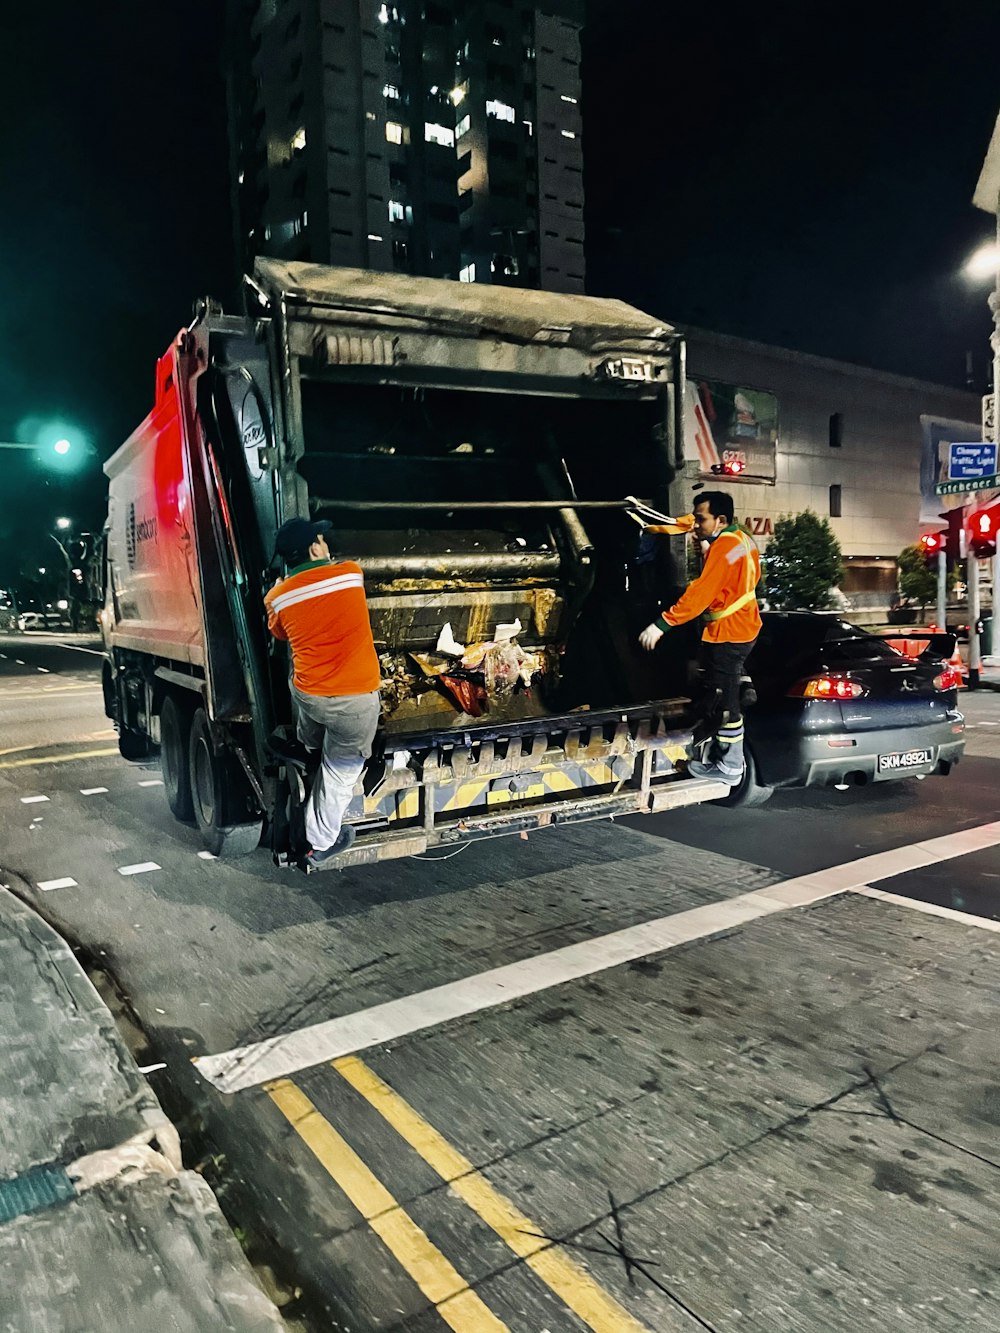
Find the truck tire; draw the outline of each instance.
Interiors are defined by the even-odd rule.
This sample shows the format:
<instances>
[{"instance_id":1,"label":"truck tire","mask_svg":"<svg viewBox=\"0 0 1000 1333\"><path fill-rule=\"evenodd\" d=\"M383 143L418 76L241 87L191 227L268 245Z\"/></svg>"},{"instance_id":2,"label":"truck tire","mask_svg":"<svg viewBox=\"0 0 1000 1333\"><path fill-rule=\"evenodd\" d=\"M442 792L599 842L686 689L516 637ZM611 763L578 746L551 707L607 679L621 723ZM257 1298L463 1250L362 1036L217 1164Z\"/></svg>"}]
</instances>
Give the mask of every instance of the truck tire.
<instances>
[{"instance_id":1,"label":"truck tire","mask_svg":"<svg viewBox=\"0 0 1000 1333\"><path fill-rule=\"evenodd\" d=\"M253 822L237 822L237 811L245 816L246 810L239 810L247 791L246 780L237 762L223 747L216 744L213 727L203 708L197 708L191 720L188 751L188 770L194 820L207 850L220 858L239 857L253 852L259 844L263 821L259 816Z\"/></svg>"},{"instance_id":2,"label":"truck tire","mask_svg":"<svg viewBox=\"0 0 1000 1333\"><path fill-rule=\"evenodd\" d=\"M758 768L752 751L747 745L745 753L745 771L740 784L730 790L729 794L715 804L732 808L757 808L769 801L774 792L774 788L761 782Z\"/></svg>"},{"instance_id":3,"label":"truck tire","mask_svg":"<svg viewBox=\"0 0 1000 1333\"><path fill-rule=\"evenodd\" d=\"M189 823L193 816L193 806L189 766L190 710L171 695L167 695L163 702L160 717L160 762L164 787L169 808L178 820Z\"/></svg>"}]
</instances>

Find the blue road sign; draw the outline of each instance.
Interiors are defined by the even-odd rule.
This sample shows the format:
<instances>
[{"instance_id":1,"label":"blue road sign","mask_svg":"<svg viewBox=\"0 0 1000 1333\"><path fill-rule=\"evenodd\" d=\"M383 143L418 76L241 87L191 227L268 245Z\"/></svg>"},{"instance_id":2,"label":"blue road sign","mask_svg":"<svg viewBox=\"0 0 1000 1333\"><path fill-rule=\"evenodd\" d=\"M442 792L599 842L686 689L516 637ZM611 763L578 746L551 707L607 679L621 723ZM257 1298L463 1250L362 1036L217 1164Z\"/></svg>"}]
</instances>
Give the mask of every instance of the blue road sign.
<instances>
[{"instance_id":1,"label":"blue road sign","mask_svg":"<svg viewBox=\"0 0 1000 1333\"><path fill-rule=\"evenodd\" d=\"M997 476L997 459L998 447L996 443L988 442L970 442L966 443L949 443L948 481L972 481Z\"/></svg>"}]
</instances>

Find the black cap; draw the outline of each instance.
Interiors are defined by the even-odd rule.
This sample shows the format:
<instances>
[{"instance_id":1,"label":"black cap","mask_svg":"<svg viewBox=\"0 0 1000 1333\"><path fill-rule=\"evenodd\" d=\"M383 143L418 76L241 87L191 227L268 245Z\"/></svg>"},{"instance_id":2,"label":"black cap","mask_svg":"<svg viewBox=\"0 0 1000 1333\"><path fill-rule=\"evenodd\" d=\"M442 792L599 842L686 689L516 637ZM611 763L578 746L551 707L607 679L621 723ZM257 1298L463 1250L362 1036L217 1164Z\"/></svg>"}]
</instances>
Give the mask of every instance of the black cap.
<instances>
[{"instance_id":1,"label":"black cap","mask_svg":"<svg viewBox=\"0 0 1000 1333\"><path fill-rule=\"evenodd\" d=\"M284 559L306 550L320 535L330 531L332 524L326 520L313 521L300 517L295 517L283 523L276 534L275 545L276 553Z\"/></svg>"}]
</instances>

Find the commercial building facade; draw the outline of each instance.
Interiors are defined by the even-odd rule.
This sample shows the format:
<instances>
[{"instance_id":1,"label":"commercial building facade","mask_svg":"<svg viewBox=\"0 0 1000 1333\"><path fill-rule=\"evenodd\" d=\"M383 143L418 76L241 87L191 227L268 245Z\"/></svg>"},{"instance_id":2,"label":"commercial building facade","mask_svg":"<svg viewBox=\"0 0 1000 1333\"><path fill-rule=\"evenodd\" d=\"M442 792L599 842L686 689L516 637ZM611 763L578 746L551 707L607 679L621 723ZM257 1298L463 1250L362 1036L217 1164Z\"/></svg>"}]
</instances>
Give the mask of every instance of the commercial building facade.
<instances>
[{"instance_id":1,"label":"commercial building facade","mask_svg":"<svg viewBox=\"0 0 1000 1333\"><path fill-rule=\"evenodd\" d=\"M707 486L718 486L734 493L739 518L745 521L764 551L779 517L809 509L828 519L844 553L845 576L841 588L855 610L887 607L896 587L895 558L904 547L917 541L921 530L921 461L927 420L966 421L978 439L980 400L975 394L866 368L692 328L686 330L689 391L686 450L689 476ZM744 473L738 476L712 474L696 417L713 435L720 463L727 452ZM727 417L725 404L735 404Z\"/></svg>"},{"instance_id":2,"label":"commercial building facade","mask_svg":"<svg viewBox=\"0 0 1000 1333\"><path fill-rule=\"evenodd\" d=\"M573 292L584 291L583 200L580 52L583 0L550 0L541 8L500 0L471 4L458 0L395 0L230 0L227 79L236 253L245 272L257 254L371 269Z\"/></svg>"}]
</instances>

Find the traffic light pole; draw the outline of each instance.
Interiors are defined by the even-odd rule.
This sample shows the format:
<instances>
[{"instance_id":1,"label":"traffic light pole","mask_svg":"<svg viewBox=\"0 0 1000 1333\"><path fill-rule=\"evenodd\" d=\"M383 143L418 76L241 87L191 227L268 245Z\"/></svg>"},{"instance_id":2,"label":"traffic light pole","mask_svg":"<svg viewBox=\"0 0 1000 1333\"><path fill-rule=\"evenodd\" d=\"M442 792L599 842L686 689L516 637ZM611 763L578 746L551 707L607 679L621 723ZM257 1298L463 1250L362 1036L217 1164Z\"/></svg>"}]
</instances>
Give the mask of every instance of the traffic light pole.
<instances>
[{"instance_id":1,"label":"traffic light pole","mask_svg":"<svg viewBox=\"0 0 1000 1333\"><path fill-rule=\"evenodd\" d=\"M936 621L939 632L945 631L947 627L946 618L947 565L948 556L943 546L937 553L937 588Z\"/></svg>"},{"instance_id":2,"label":"traffic light pole","mask_svg":"<svg viewBox=\"0 0 1000 1333\"><path fill-rule=\"evenodd\" d=\"M969 635L968 688L972 690L978 687L980 675L980 637L977 629L981 614L980 605L979 560L973 548L967 557Z\"/></svg>"}]
</instances>

